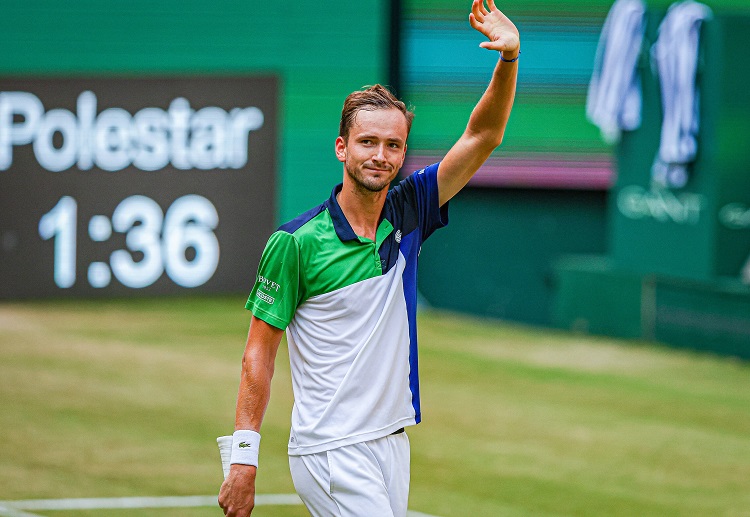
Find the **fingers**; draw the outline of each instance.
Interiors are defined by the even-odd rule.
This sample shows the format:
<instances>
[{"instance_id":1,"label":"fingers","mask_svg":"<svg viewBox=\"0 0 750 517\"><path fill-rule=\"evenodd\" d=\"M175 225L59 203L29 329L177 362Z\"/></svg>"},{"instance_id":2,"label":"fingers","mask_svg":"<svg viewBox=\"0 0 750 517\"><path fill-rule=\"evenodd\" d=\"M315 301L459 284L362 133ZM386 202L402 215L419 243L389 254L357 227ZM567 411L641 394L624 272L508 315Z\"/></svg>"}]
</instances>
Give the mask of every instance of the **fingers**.
<instances>
[{"instance_id":1,"label":"fingers","mask_svg":"<svg viewBox=\"0 0 750 517\"><path fill-rule=\"evenodd\" d=\"M483 4L483 0L473 0L472 7L472 13L477 22L482 23L484 22L484 16L487 12Z\"/></svg>"},{"instance_id":2,"label":"fingers","mask_svg":"<svg viewBox=\"0 0 750 517\"><path fill-rule=\"evenodd\" d=\"M491 50L502 51L513 51L518 49L520 43L518 31L515 26L497 7L494 0L473 0L469 21L472 27L487 37L491 41L481 42L480 47ZM483 4L487 1L487 7Z\"/></svg>"},{"instance_id":3,"label":"fingers","mask_svg":"<svg viewBox=\"0 0 750 517\"><path fill-rule=\"evenodd\" d=\"M481 23L477 21L476 17L475 17L474 13L470 13L469 18L470 25L476 30L480 30L481 26Z\"/></svg>"},{"instance_id":4,"label":"fingers","mask_svg":"<svg viewBox=\"0 0 750 517\"><path fill-rule=\"evenodd\" d=\"M482 42L479 46L484 49L497 51L501 51L504 50L503 45L497 42Z\"/></svg>"},{"instance_id":5,"label":"fingers","mask_svg":"<svg viewBox=\"0 0 750 517\"><path fill-rule=\"evenodd\" d=\"M472 13L475 20L480 24L484 23L485 17L494 11L498 11L496 6L494 0L487 0L487 7L485 7L484 2L486 0L473 0L472 7ZM475 29L476 27L472 22L472 25ZM470 16L470 22L471 20L471 14Z\"/></svg>"}]
</instances>

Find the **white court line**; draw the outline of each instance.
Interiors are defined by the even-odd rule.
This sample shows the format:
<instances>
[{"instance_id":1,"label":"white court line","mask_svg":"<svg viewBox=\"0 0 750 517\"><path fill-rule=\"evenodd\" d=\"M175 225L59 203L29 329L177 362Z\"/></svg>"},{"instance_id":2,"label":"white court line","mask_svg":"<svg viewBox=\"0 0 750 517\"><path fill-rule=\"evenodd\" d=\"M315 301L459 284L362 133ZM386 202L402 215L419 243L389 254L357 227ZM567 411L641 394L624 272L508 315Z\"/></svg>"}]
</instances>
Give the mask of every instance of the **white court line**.
<instances>
[{"instance_id":1,"label":"white court line","mask_svg":"<svg viewBox=\"0 0 750 517\"><path fill-rule=\"evenodd\" d=\"M174 497L140 497L96 498L50 499L7 501L0 501L0 516L13 517L40 517L33 514L26 513L21 510L83 510L116 509L162 508L218 506L217 496L176 496ZM295 494L257 494L255 501L255 506L288 505L302 505L301 499ZM431 515L413 511L407 511L407 517L436 517Z\"/></svg>"},{"instance_id":2,"label":"white court line","mask_svg":"<svg viewBox=\"0 0 750 517\"><path fill-rule=\"evenodd\" d=\"M42 517L35 514L28 513L14 508L10 506L5 505L4 503L0 503L0 516L7 517Z\"/></svg>"},{"instance_id":3,"label":"white court line","mask_svg":"<svg viewBox=\"0 0 750 517\"><path fill-rule=\"evenodd\" d=\"M83 498L4 501L0 502L0 516L7 517L41 517L21 510L46 510L50 511L71 510L126 509L155 508L202 507L218 506L217 496L178 496L176 497L132 497L110 498ZM302 505L301 499L295 494L261 494L256 496L255 506L284 505Z\"/></svg>"}]
</instances>

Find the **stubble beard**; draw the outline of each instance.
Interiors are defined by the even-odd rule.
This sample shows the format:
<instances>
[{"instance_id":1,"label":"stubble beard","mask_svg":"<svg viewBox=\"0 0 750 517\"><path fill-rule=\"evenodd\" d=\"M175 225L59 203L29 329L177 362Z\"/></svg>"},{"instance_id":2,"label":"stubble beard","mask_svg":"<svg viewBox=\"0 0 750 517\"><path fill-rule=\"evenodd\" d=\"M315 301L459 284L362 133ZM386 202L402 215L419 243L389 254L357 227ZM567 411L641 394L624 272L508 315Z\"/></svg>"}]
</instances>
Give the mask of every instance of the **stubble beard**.
<instances>
[{"instance_id":1,"label":"stubble beard","mask_svg":"<svg viewBox=\"0 0 750 517\"><path fill-rule=\"evenodd\" d=\"M368 177L363 174L359 173L359 170L346 164L345 168L347 176L351 179L356 187L361 191L366 191L372 193L378 193L389 187L391 181L395 178L395 174L389 174L387 178L380 179Z\"/></svg>"}]
</instances>

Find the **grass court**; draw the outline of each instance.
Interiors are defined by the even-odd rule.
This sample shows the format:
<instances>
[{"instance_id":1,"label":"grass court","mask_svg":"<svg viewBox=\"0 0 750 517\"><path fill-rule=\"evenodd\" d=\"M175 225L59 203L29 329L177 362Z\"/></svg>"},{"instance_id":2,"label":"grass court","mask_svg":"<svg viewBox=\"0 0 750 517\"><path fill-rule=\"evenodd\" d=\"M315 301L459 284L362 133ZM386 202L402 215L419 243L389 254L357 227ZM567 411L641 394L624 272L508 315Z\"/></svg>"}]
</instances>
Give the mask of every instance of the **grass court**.
<instances>
[{"instance_id":1,"label":"grass court","mask_svg":"<svg viewBox=\"0 0 750 517\"><path fill-rule=\"evenodd\" d=\"M420 317L420 358L423 423L409 430L412 447L412 484L409 509L440 517L567 516L750 516L750 366L737 360L643 344L536 329L425 310ZM209 495L219 493L221 470L215 437L232 432L238 377L249 317L242 296L145 300L0 303L0 501L32 499ZM259 494L293 494L286 453L292 395L286 347L281 343L270 406L262 430L261 464L257 488ZM43 516L222 516L219 507L78 511L33 511ZM258 506L253 515L287 517L308 515L302 506Z\"/></svg>"}]
</instances>

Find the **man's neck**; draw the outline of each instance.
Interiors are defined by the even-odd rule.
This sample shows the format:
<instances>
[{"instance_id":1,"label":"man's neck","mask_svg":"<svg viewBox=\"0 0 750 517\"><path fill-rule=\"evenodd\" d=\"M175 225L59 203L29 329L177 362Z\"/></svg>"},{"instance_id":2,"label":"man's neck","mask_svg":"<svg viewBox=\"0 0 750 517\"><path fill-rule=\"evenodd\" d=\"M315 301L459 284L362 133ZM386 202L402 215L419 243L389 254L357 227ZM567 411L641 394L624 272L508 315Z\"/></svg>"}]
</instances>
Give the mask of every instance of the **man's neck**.
<instances>
[{"instance_id":1,"label":"man's neck","mask_svg":"<svg viewBox=\"0 0 750 517\"><path fill-rule=\"evenodd\" d=\"M355 233L359 236L375 240L381 213L386 199L388 188L378 192L364 191L345 181L343 186L337 198L339 204L347 220Z\"/></svg>"}]
</instances>

